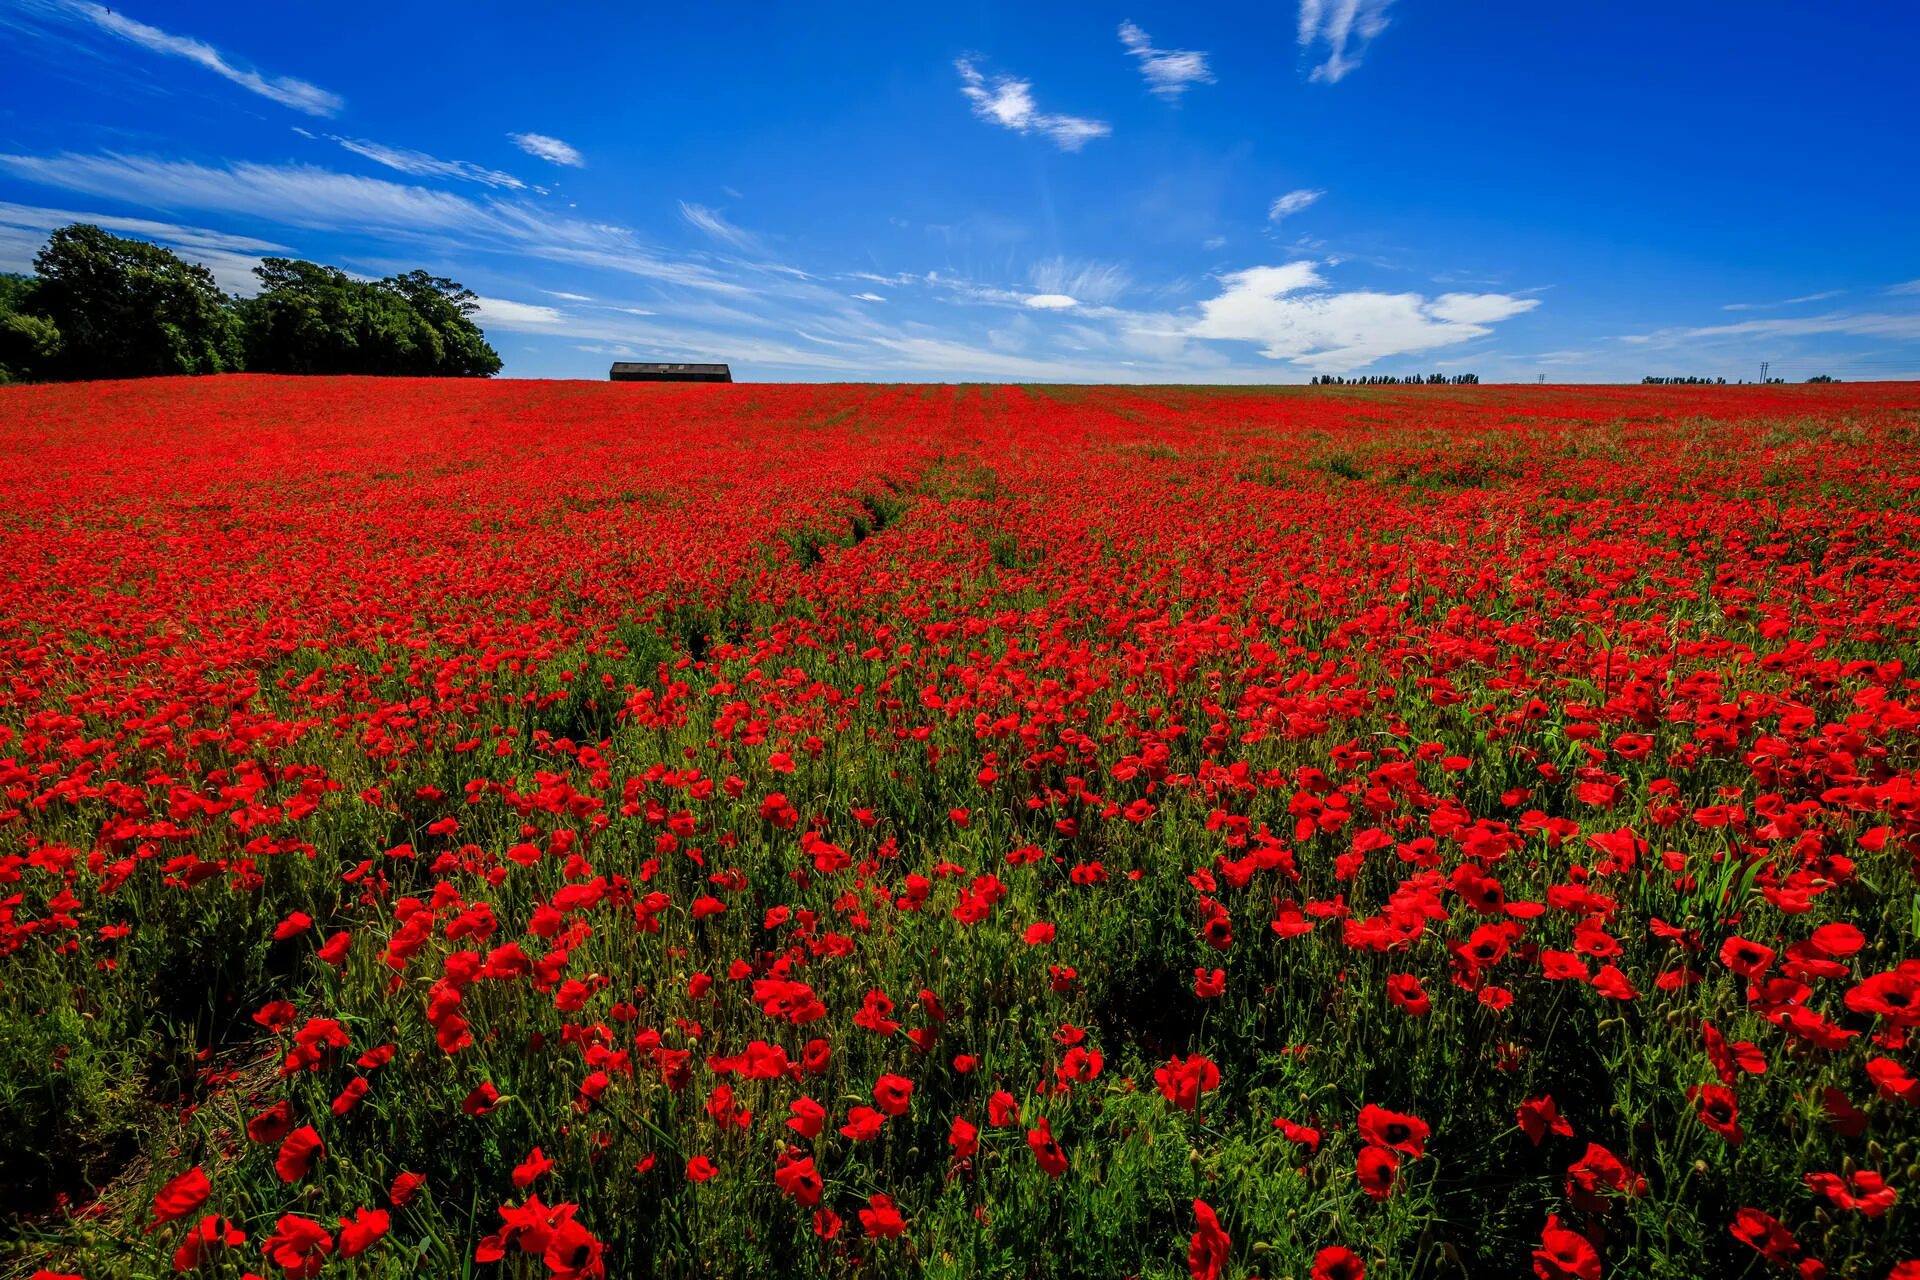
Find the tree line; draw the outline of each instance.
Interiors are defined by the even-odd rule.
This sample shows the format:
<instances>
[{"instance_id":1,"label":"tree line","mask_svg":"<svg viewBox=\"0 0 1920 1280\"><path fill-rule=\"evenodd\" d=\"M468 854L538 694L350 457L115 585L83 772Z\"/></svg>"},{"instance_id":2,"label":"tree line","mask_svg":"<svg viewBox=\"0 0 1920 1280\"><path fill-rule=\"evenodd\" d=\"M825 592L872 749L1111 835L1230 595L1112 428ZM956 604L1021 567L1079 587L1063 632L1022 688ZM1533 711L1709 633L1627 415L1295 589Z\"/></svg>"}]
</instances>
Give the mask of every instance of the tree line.
<instances>
[{"instance_id":1,"label":"tree line","mask_svg":"<svg viewBox=\"0 0 1920 1280\"><path fill-rule=\"evenodd\" d=\"M1311 379L1311 385L1347 385L1364 386L1387 385L1477 385L1480 381L1477 374L1444 375L1439 373L1432 373L1427 375L1410 375L1406 376L1376 375L1349 377L1330 375L1319 375Z\"/></svg>"},{"instance_id":2,"label":"tree line","mask_svg":"<svg viewBox=\"0 0 1920 1280\"><path fill-rule=\"evenodd\" d=\"M1724 377L1688 377L1648 375L1641 379L1643 385L1725 385L1727 381ZM1809 383L1833 383L1841 380L1822 373L1805 379ZM1764 385L1773 385L1784 384L1787 379L1780 377L1767 377ZM1746 385L1742 379L1738 385Z\"/></svg>"},{"instance_id":3,"label":"tree line","mask_svg":"<svg viewBox=\"0 0 1920 1280\"><path fill-rule=\"evenodd\" d=\"M477 296L453 280L416 270L375 281L355 279L337 268L289 258L264 258L254 271L261 288L251 298L226 294L204 265L189 263L161 245L114 235L96 226L78 223L56 229L35 258L33 276L0 275L0 382L121 378L237 372L482 377L498 372L503 363L473 319Z\"/></svg>"}]
</instances>

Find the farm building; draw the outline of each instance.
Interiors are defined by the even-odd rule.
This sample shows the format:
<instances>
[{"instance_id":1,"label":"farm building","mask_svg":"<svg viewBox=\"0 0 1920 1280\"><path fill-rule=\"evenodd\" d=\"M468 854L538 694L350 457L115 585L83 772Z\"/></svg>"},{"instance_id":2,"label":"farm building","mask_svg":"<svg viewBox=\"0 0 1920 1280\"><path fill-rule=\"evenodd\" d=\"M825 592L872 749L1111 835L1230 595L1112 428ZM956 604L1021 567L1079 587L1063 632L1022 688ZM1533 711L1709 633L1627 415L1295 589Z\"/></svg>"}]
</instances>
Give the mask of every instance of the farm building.
<instances>
[{"instance_id":1,"label":"farm building","mask_svg":"<svg viewBox=\"0 0 1920 1280\"><path fill-rule=\"evenodd\" d=\"M722 363L661 363L615 362L610 369L609 380L616 381L731 383L732 379L729 365Z\"/></svg>"}]
</instances>

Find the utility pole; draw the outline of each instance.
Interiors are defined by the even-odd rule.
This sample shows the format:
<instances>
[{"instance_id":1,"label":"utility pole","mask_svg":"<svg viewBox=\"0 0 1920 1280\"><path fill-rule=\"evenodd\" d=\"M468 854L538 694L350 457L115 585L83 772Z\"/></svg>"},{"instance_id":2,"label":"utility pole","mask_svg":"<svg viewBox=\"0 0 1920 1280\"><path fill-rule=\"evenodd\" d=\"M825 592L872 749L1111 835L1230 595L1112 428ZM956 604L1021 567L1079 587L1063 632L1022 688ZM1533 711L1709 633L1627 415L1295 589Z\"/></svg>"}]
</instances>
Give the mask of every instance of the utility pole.
<instances>
[{"instance_id":1,"label":"utility pole","mask_svg":"<svg viewBox=\"0 0 1920 1280\"><path fill-rule=\"evenodd\" d=\"M1760 365L1762 377L1761 381L1763 385L1767 383L1770 366L1770 362L1763 360Z\"/></svg>"}]
</instances>

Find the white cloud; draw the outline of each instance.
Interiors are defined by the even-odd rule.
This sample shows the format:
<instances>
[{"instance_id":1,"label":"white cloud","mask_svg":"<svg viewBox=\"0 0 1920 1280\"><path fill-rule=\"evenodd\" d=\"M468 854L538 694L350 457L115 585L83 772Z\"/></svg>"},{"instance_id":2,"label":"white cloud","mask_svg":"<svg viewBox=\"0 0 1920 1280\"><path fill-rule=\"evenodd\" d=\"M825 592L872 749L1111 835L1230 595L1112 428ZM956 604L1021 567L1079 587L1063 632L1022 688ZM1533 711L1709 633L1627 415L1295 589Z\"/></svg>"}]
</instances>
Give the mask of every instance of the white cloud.
<instances>
[{"instance_id":1,"label":"white cloud","mask_svg":"<svg viewBox=\"0 0 1920 1280\"><path fill-rule=\"evenodd\" d=\"M1538 299L1524 299L1502 294L1447 293L1440 296L1424 308L1427 315L1444 323L1471 326L1495 323L1538 306Z\"/></svg>"},{"instance_id":2,"label":"white cloud","mask_svg":"<svg viewBox=\"0 0 1920 1280\"><path fill-rule=\"evenodd\" d=\"M565 317L559 309L549 306L480 296L475 299L479 321L484 325L514 331L546 331L561 323Z\"/></svg>"},{"instance_id":3,"label":"white cloud","mask_svg":"<svg viewBox=\"0 0 1920 1280\"><path fill-rule=\"evenodd\" d=\"M1387 26L1386 12L1393 0L1300 0L1298 15L1298 42L1305 49L1322 42L1326 47L1326 60L1312 70L1311 79L1334 84L1359 65L1367 47Z\"/></svg>"},{"instance_id":4,"label":"white cloud","mask_svg":"<svg viewBox=\"0 0 1920 1280\"><path fill-rule=\"evenodd\" d=\"M1891 286L1884 291L1890 295L1907 295L1920 294L1920 278Z\"/></svg>"},{"instance_id":5,"label":"white cloud","mask_svg":"<svg viewBox=\"0 0 1920 1280\"><path fill-rule=\"evenodd\" d=\"M751 234L725 220L719 213L704 206L681 201L680 210L685 221L713 238L744 249L757 250L760 246Z\"/></svg>"},{"instance_id":6,"label":"white cloud","mask_svg":"<svg viewBox=\"0 0 1920 1280\"><path fill-rule=\"evenodd\" d=\"M557 165L572 167L585 167L584 158L576 148L562 140L550 136L534 133L511 133L506 136L518 147L529 154Z\"/></svg>"},{"instance_id":7,"label":"white cloud","mask_svg":"<svg viewBox=\"0 0 1920 1280\"><path fill-rule=\"evenodd\" d=\"M316 116L335 116L346 105L340 96L294 77L268 76L251 68L236 64L211 45L191 37L176 35L133 19L89 0L58 0L52 10L88 21L103 31L158 54L184 58L252 92L299 111Z\"/></svg>"},{"instance_id":8,"label":"white cloud","mask_svg":"<svg viewBox=\"0 0 1920 1280\"><path fill-rule=\"evenodd\" d=\"M1268 216L1269 220L1277 223L1287 217L1305 210L1324 196L1324 190L1316 189L1296 189L1276 198L1269 207Z\"/></svg>"},{"instance_id":9,"label":"white cloud","mask_svg":"<svg viewBox=\"0 0 1920 1280\"><path fill-rule=\"evenodd\" d=\"M1539 300L1492 294L1446 294L1432 301L1412 293L1389 294L1370 291L1330 292L1314 261L1300 261L1281 266L1253 268L1223 276L1223 293L1201 304L1201 316L1184 329L1192 337L1258 343L1263 356L1324 372L1345 373L1386 357L1426 351L1490 334L1489 325L1535 308Z\"/></svg>"},{"instance_id":10,"label":"white cloud","mask_svg":"<svg viewBox=\"0 0 1920 1280\"><path fill-rule=\"evenodd\" d=\"M593 300L590 296L569 292L553 290L541 290L551 296L565 301L578 302L592 302Z\"/></svg>"},{"instance_id":11,"label":"white cloud","mask_svg":"<svg viewBox=\"0 0 1920 1280\"><path fill-rule=\"evenodd\" d=\"M526 184L516 176L459 160L443 160L421 151L392 147L368 140L327 135L346 150L387 167L413 176L450 178L474 182L493 187L517 190L525 189Z\"/></svg>"},{"instance_id":12,"label":"white cloud","mask_svg":"<svg viewBox=\"0 0 1920 1280\"><path fill-rule=\"evenodd\" d=\"M1139 59L1142 73L1152 93L1167 99L1176 101L1192 84L1214 82L1205 52L1181 50L1162 50L1154 48L1148 33L1129 20L1120 23L1119 38L1129 53Z\"/></svg>"},{"instance_id":13,"label":"white cloud","mask_svg":"<svg viewBox=\"0 0 1920 1280\"><path fill-rule=\"evenodd\" d=\"M870 292L849 295L857 300L876 303L885 302L886 300L883 296Z\"/></svg>"},{"instance_id":14,"label":"white cloud","mask_svg":"<svg viewBox=\"0 0 1920 1280\"><path fill-rule=\"evenodd\" d=\"M1076 152L1088 141L1110 135L1111 127L1104 122L1086 118L1040 112L1032 96L1030 82L998 75L990 81L965 57L954 63L962 79L962 92L972 102L975 115L983 120L1020 133L1037 132L1047 137L1063 150Z\"/></svg>"},{"instance_id":15,"label":"white cloud","mask_svg":"<svg viewBox=\"0 0 1920 1280\"><path fill-rule=\"evenodd\" d=\"M1071 296L1060 294L1036 294L1025 298L1024 303L1029 308L1046 310L1074 308L1080 304Z\"/></svg>"}]
</instances>

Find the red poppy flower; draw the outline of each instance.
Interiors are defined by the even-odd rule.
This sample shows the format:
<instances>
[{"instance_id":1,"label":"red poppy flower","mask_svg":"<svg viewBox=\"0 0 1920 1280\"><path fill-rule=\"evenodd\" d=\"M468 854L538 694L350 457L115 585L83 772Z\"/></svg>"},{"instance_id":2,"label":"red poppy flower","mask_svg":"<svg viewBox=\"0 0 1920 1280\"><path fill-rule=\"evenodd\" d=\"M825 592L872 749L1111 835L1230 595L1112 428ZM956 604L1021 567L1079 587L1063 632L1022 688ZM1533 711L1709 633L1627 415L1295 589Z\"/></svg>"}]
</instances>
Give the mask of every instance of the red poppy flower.
<instances>
[{"instance_id":1,"label":"red poppy flower","mask_svg":"<svg viewBox=\"0 0 1920 1280\"><path fill-rule=\"evenodd\" d=\"M1195 1110L1203 1094L1217 1087L1221 1078L1218 1068L1211 1060L1196 1053L1184 1059L1176 1056L1155 1071L1155 1080L1163 1096L1178 1109L1191 1112Z\"/></svg>"},{"instance_id":2,"label":"red poppy flower","mask_svg":"<svg viewBox=\"0 0 1920 1280\"><path fill-rule=\"evenodd\" d=\"M403 1172L395 1177L389 1190L389 1198L395 1208L405 1207L414 1197L425 1181L424 1175L410 1172Z\"/></svg>"},{"instance_id":3,"label":"red poppy flower","mask_svg":"<svg viewBox=\"0 0 1920 1280\"><path fill-rule=\"evenodd\" d=\"M357 1256L387 1234L390 1224L389 1214L381 1210L371 1210L363 1207L355 1210L353 1219L339 1218L338 1252L341 1256L349 1258Z\"/></svg>"},{"instance_id":4,"label":"red poppy flower","mask_svg":"<svg viewBox=\"0 0 1920 1280\"><path fill-rule=\"evenodd\" d=\"M689 1159L686 1168L686 1176L688 1181L698 1184L706 1182L718 1174L718 1169L710 1158L704 1155L697 1155Z\"/></svg>"},{"instance_id":5,"label":"red poppy flower","mask_svg":"<svg viewBox=\"0 0 1920 1280\"><path fill-rule=\"evenodd\" d=\"M523 1189L527 1187L554 1167L554 1161L544 1156L542 1149L536 1145L522 1162L512 1170L512 1180L516 1188Z\"/></svg>"},{"instance_id":6,"label":"red poppy flower","mask_svg":"<svg viewBox=\"0 0 1920 1280\"><path fill-rule=\"evenodd\" d=\"M1424 1144L1430 1133L1430 1128L1425 1122L1413 1116L1391 1111L1369 1103L1359 1111L1357 1123L1362 1139L1376 1146L1390 1149L1416 1158L1424 1154Z\"/></svg>"},{"instance_id":7,"label":"red poppy flower","mask_svg":"<svg viewBox=\"0 0 1920 1280\"><path fill-rule=\"evenodd\" d=\"M1307 1146L1310 1154L1316 1153L1323 1137L1320 1130L1298 1124L1285 1118L1275 1118L1272 1123L1290 1140Z\"/></svg>"},{"instance_id":8,"label":"red poppy flower","mask_svg":"<svg viewBox=\"0 0 1920 1280\"><path fill-rule=\"evenodd\" d=\"M1350 1249L1343 1246L1329 1246L1319 1250L1315 1256L1309 1280L1364 1280L1365 1270L1361 1258Z\"/></svg>"},{"instance_id":9,"label":"red poppy flower","mask_svg":"<svg viewBox=\"0 0 1920 1280\"><path fill-rule=\"evenodd\" d=\"M887 1117L884 1113L864 1105L856 1105L850 1109L847 1123L838 1129L841 1134L856 1142L867 1142L878 1138L883 1129Z\"/></svg>"},{"instance_id":10,"label":"red poppy flower","mask_svg":"<svg viewBox=\"0 0 1920 1280\"><path fill-rule=\"evenodd\" d=\"M211 1182L200 1168L196 1166L168 1181L155 1196L152 1204L153 1222L148 1229L152 1230L154 1226L181 1218L195 1211L204 1203L211 1193Z\"/></svg>"},{"instance_id":11,"label":"red poppy flower","mask_svg":"<svg viewBox=\"0 0 1920 1280\"><path fill-rule=\"evenodd\" d=\"M1890 1101L1896 1100L1905 1102L1909 1105L1920 1106L1920 1080L1900 1064L1886 1057L1878 1057L1866 1063L1866 1070L1880 1096Z\"/></svg>"},{"instance_id":12,"label":"red poppy flower","mask_svg":"<svg viewBox=\"0 0 1920 1280\"><path fill-rule=\"evenodd\" d=\"M214 1215L206 1215L192 1228L175 1251L172 1261L173 1269L181 1273L190 1271L215 1258L222 1250L235 1247L245 1242L248 1236L225 1219Z\"/></svg>"},{"instance_id":13,"label":"red poppy flower","mask_svg":"<svg viewBox=\"0 0 1920 1280\"><path fill-rule=\"evenodd\" d=\"M1897 1202L1897 1193L1878 1172L1858 1169L1844 1178L1835 1173L1819 1172L1806 1174L1803 1180L1809 1188L1826 1196L1838 1209L1856 1211L1868 1217L1879 1217Z\"/></svg>"},{"instance_id":14,"label":"red poppy flower","mask_svg":"<svg viewBox=\"0 0 1920 1280\"><path fill-rule=\"evenodd\" d=\"M1369 1145L1361 1148L1356 1157L1356 1173L1362 1189L1375 1200L1385 1200L1391 1195L1397 1178L1398 1158L1393 1152L1383 1147Z\"/></svg>"},{"instance_id":15,"label":"red poppy flower","mask_svg":"<svg viewBox=\"0 0 1920 1280\"><path fill-rule=\"evenodd\" d=\"M827 1114L824 1108L814 1099L802 1096L790 1103L791 1118L783 1123L802 1138L810 1139L817 1138L823 1130Z\"/></svg>"},{"instance_id":16,"label":"red poppy flower","mask_svg":"<svg viewBox=\"0 0 1920 1280\"><path fill-rule=\"evenodd\" d=\"M274 941L285 941L301 935L313 927L313 920L306 912L294 911L276 926L273 932Z\"/></svg>"},{"instance_id":17,"label":"red poppy flower","mask_svg":"<svg viewBox=\"0 0 1920 1280\"><path fill-rule=\"evenodd\" d=\"M1761 944L1735 935L1727 939L1720 951L1720 960L1739 975L1752 979L1760 978L1773 963L1776 957L1774 950Z\"/></svg>"},{"instance_id":18,"label":"red poppy flower","mask_svg":"<svg viewBox=\"0 0 1920 1280\"><path fill-rule=\"evenodd\" d=\"M369 1082L363 1077L354 1077L348 1081L330 1105L330 1109L335 1116L344 1116L369 1092Z\"/></svg>"},{"instance_id":19,"label":"red poppy flower","mask_svg":"<svg viewBox=\"0 0 1920 1280\"><path fill-rule=\"evenodd\" d=\"M1694 1085L1688 1089L1688 1098L1695 1102L1697 1118L1708 1127L1723 1136L1732 1144L1737 1145L1744 1141L1745 1135L1740 1125L1737 1099L1732 1090L1722 1085Z\"/></svg>"},{"instance_id":20,"label":"red poppy flower","mask_svg":"<svg viewBox=\"0 0 1920 1280\"><path fill-rule=\"evenodd\" d=\"M895 1074L883 1074L877 1079L872 1091L876 1104L889 1116L898 1117L906 1114L910 1109L914 1085L910 1079Z\"/></svg>"},{"instance_id":21,"label":"red poppy flower","mask_svg":"<svg viewBox=\"0 0 1920 1280\"><path fill-rule=\"evenodd\" d=\"M867 1235L878 1238L897 1238L905 1232L905 1223L888 1194L874 1193L868 1197L868 1207L859 1210L859 1218L863 1229Z\"/></svg>"},{"instance_id":22,"label":"red poppy flower","mask_svg":"<svg viewBox=\"0 0 1920 1280\"><path fill-rule=\"evenodd\" d=\"M1535 1146L1539 1146L1548 1133L1568 1137L1573 1137L1573 1130L1569 1122L1559 1114L1556 1104L1551 1096L1523 1101L1518 1108L1517 1121L1522 1130Z\"/></svg>"},{"instance_id":23,"label":"red poppy flower","mask_svg":"<svg viewBox=\"0 0 1920 1280\"><path fill-rule=\"evenodd\" d=\"M774 1178L777 1189L804 1207L813 1207L819 1203L824 1189L824 1182L811 1157L801 1157L796 1159L782 1160L776 1164Z\"/></svg>"},{"instance_id":24,"label":"red poppy flower","mask_svg":"<svg viewBox=\"0 0 1920 1280\"><path fill-rule=\"evenodd\" d=\"M964 1118L956 1117L951 1124L948 1140L956 1159L966 1159L976 1154L978 1147L978 1128Z\"/></svg>"},{"instance_id":25,"label":"red poppy flower","mask_svg":"<svg viewBox=\"0 0 1920 1280\"><path fill-rule=\"evenodd\" d=\"M284 1215L276 1221L274 1233L262 1241L262 1250L270 1264L280 1267L288 1280L306 1280L319 1274L333 1250L333 1237L318 1222L294 1215Z\"/></svg>"},{"instance_id":26,"label":"red poppy flower","mask_svg":"<svg viewBox=\"0 0 1920 1280\"><path fill-rule=\"evenodd\" d=\"M1920 975L1893 970L1873 975L1849 990L1845 997L1846 1006L1855 1012L1877 1016L1896 1028L1920 1025Z\"/></svg>"},{"instance_id":27,"label":"red poppy flower","mask_svg":"<svg viewBox=\"0 0 1920 1280\"><path fill-rule=\"evenodd\" d=\"M1577 1232L1562 1228L1556 1215L1550 1215L1542 1231L1540 1247L1533 1251L1533 1269L1538 1280L1598 1280L1602 1273L1601 1257L1591 1242Z\"/></svg>"},{"instance_id":28,"label":"red poppy flower","mask_svg":"<svg viewBox=\"0 0 1920 1280\"><path fill-rule=\"evenodd\" d=\"M1066 1172L1069 1162L1064 1151L1052 1135L1049 1120L1043 1116L1027 1136L1029 1146L1042 1170L1050 1177L1058 1178Z\"/></svg>"},{"instance_id":29,"label":"red poppy flower","mask_svg":"<svg viewBox=\"0 0 1920 1280\"><path fill-rule=\"evenodd\" d=\"M275 1160L275 1169L282 1181L288 1183L298 1182L308 1176L317 1162L325 1153L325 1146L317 1132L310 1126L301 1126L290 1133L282 1143Z\"/></svg>"},{"instance_id":30,"label":"red poppy flower","mask_svg":"<svg viewBox=\"0 0 1920 1280\"><path fill-rule=\"evenodd\" d=\"M1195 1200L1192 1204L1196 1219L1196 1228L1189 1241L1188 1261L1191 1280L1219 1280L1227 1264L1232 1240L1220 1223L1215 1211L1203 1201Z\"/></svg>"},{"instance_id":31,"label":"red poppy flower","mask_svg":"<svg viewBox=\"0 0 1920 1280\"><path fill-rule=\"evenodd\" d=\"M1735 1238L1755 1249L1769 1261L1781 1266L1791 1266L1801 1251L1801 1247L1790 1231L1774 1217L1752 1207L1742 1207L1736 1214L1730 1229Z\"/></svg>"},{"instance_id":32,"label":"red poppy flower","mask_svg":"<svg viewBox=\"0 0 1920 1280\"><path fill-rule=\"evenodd\" d=\"M1431 1006L1429 998L1416 975L1404 973L1390 975L1387 982L1387 994L1390 1001L1413 1016L1424 1016L1430 1012Z\"/></svg>"}]
</instances>

